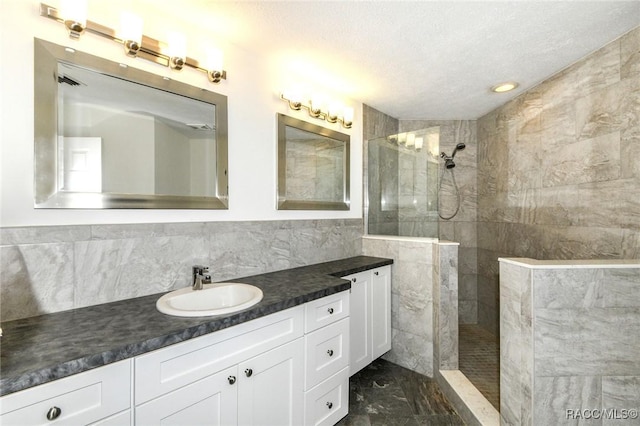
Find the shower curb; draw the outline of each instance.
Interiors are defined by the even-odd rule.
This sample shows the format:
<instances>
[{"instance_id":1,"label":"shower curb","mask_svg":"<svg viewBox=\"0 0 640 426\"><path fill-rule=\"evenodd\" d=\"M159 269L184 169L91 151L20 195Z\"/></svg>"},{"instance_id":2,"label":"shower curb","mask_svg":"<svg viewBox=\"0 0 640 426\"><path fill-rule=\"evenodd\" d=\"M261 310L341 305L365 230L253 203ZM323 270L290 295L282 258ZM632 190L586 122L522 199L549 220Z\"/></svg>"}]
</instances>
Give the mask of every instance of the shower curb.
<instances>
[{"instance_id":1,"label":"shower curb","mask_svg":"<svg viewBox=\"0 0 640 426\"><path fill-rule=\"evenodd\" d=\"M460 370L439 370L436 375L436 379L443 393L453 406L466 425L473 426L500 426L500 414L491 404L468 379Z\"/></svg>"}]
</instances>

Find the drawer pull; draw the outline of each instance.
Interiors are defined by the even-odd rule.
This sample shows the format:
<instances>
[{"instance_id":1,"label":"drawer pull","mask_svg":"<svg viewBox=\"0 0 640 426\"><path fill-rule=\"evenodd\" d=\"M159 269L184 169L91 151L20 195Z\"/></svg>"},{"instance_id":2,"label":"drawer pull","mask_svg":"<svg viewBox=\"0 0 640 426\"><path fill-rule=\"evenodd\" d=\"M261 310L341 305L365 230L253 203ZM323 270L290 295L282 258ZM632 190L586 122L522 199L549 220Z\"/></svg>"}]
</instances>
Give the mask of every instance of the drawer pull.
<instances>
[{"instance_id":1,"label":"drawer pull","mask_svg":"<svg viewBox=\"0 0 640 426\"><path fill-rule=\"evenodd\" d=\"M327 310L329 314L333 314L334 313L334 309L332 308L328 308L328 310Z\"/></svg>"},{"instance_id":2,"label":"drawer pull","mask_svg":"<svg viewBox=\"0 0 640 426\"><path fill-rule=\"evenodd\" d=\"M375 274L374 275L378 276L379 274L379 272L377 271L373 273Z\"/></svg>"},{"instance_id":3,"label":"drawer pull","mask_svg":"<svg viewBox=\"0 0 640 426\"><path fill-rule=\"evenodd\" d=\"M245 373L246 377L251 377L253 373L252 369L250 368L246 369L245 368Z\"/></svg>"},{"instance_id":4,"label":"drawer pull","mask_svg":"<svg viewBox=\"0 0 640 426\"><path fill-rule=\"evenodd\" d=\"M234 376L229 376L228 379L229 384L232 385L236 382L236 377Z\"/></svg>"},{"instance_id":5,"label":"drawer pull","mask_svg":"<svg viewBox=\"0 0 640 426\"><path fill-rule=\"evenodd\" d=\"M58 407L54 406L49 409L46 415L47 419L51 421L57 419L61 414L62 410Z\"/></svg>"},{"instance_id":6,"label":"drawer pull","mask_svg":"<svg viewBox=\"0 0 640 426\"><path fill-rule=\"evenodd\" d=\"M331 349L330 348L327 352L327 354L330 356L328 357L332 357L334 353L335 352Z\"/></svg>"},{"instance_id":7,"label":"drawer pull","mask_svg":"<svg viewBox=\"0 0 640 426\"><path fill-rule=\"evenodd\" d=\"M333 405L333 403L331 402L327 402L326 405L328 408L328 409L332 409Z\"/></svg>"},{"instance_id":8,"label":"drawer pull","mask_svg":"<svg viewBox=\"0 0 640 426\"><path fill-rule=\"evenodd\" d=\"M352 282L354 282L354 284L357 280L357 278L352 278Z\"/></svg>"}]
</instances>

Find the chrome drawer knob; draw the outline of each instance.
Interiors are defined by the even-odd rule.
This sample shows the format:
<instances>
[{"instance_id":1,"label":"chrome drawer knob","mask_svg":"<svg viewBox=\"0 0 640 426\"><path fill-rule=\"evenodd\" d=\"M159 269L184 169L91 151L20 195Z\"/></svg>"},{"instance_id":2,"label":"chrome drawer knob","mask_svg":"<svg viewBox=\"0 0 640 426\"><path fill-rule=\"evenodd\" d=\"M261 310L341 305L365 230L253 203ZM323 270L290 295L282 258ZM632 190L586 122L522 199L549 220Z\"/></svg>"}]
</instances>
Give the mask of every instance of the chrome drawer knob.
<instances>
[{"instance_id":1,"label":"chrome drawer knob","mask_svg":"<svg viewBox=\"0 0 640 426\"><path fill-rule=\"evenodd\" d=\"M331 357L333 356L334 352L333 350L329 349L327 352L327 354Z\"/></svg>"},{"instance_id":2,"label":"chrome drawer knob","mask_svg":"<svg viewBox=\"0 0 640 426\"><path fill-rule=\"evenodd\" d=\"M329 314L333 314L334 313L334 309L332 308L328 308L328 312Z\"/></svg>"},{"instance_id":3,"label":"chrome drawer knob","mask_svg":"<svg viewBox=\"0 0 640 426\"><path fill-rule=\"evenodd\" d=\"M357 278L352 278L352 282L354 282L354 284L357 280Z\"/></svg>"},{"instance_id":4,"label":"chrome drawer knob","mask_svg":"<svg viewBox=\"0 0 640 426\"><path fill-rule=\"evenodd\" d=\"M379 274L380 273L376 271L375 273L374 271L374 275L378 276Z\"/></svg>"},{"instance_id":5,"label":"chrome drawer knob","mask_svg":"<svg viewBox=\"0 0 640 426\"><path fill-rule=\"evenodd\" d=\"M253 373L252 369L250 368L246 369L245 370L245 374L247 377L251 377Z\"/></svg>"},{"instance_id":6,"label":"chrome drawer knob","mask_svg":"<svg viewBox=\"0 0 640 426\"><path fill-rule=\"evenodd\" d=\"M332 409L333 405L333 403L331 402L327 402L326 405L328 408L328 409Z\"/></svg>"},{"instance_id":7,"label":"chrome drawer knob","mask_svg":"<svg viewBox=\"0 0 640 426\"><path fill-rule=\"evenodd\" d=\"M229 376L228 379L229 384L232 385L236 382L236 377L234 376Z\"/></svg>"},{"instance_id":8,"label":"chrome drawer knob","mask_svg":"<svg viewBox=\"0 0 640 426\"><path fill-rule=\"evenodd\" d=\"M58 407L54 406L49 409L46 415L47 419L51 421L57 419L61 414L62 410Z\"/></svg>"}]
</instances>

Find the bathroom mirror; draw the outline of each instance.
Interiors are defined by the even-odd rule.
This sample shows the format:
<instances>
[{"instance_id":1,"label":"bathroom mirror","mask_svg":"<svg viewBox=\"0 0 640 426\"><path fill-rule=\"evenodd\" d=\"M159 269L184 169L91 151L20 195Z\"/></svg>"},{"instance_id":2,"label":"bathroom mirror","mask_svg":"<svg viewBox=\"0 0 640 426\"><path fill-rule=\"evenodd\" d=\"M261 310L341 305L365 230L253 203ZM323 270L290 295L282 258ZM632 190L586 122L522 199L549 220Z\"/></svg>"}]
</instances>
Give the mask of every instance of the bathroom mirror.
<instances>
[{"instance_id":1,"label":"bathroom mirror","mask_svg":"<svg viewBox=\"0 0 640 426\"><path fill-rule=\"evenodd\" d=\"M35 208L87 208L228 209L227 97L218 94L35 38L34 55Z\"/></svg>"},{"instance_id":2,"label":"bathroom mirror","mask_svg":"<svg viewBox=\"0 0 640 426\"><path fill-rule=\"evenodd\" d=\"M349 210L350 206L349 192L350 188L350 137L351 136L278 113L278 182L277 207L281 210Z\"/></svg>"}]
</instances>

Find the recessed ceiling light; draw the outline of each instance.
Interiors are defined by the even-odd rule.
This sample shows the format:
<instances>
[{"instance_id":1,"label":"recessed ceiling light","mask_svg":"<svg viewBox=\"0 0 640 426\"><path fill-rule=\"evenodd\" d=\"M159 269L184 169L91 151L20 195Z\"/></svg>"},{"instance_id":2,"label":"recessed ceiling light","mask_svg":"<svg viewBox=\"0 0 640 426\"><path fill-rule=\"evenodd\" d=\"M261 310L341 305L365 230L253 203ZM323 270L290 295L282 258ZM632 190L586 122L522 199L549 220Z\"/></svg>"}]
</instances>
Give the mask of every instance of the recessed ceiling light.
<instances>
[{"instance_id":1,"label":"recessed ceiling light","mask_svg":"<svg viewBox=\"0 0 640 426\"><path fill-rule=\"evenodd\" d=\"M501 93L510 91L518 87L520 85L516 82L504 82L506 83L501 83L496 85L491 88L491 91L498 93Z\"/></svg>"}]
</instances>

